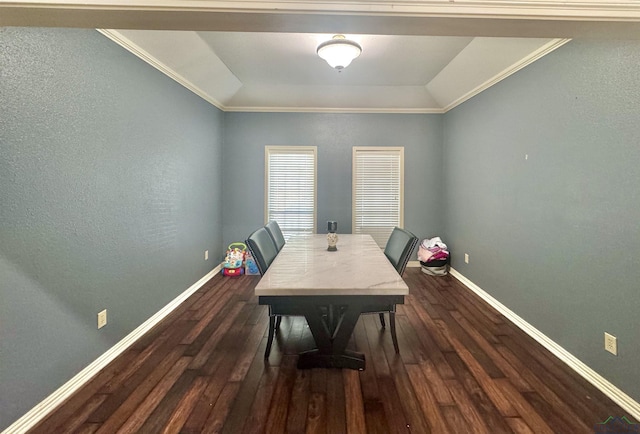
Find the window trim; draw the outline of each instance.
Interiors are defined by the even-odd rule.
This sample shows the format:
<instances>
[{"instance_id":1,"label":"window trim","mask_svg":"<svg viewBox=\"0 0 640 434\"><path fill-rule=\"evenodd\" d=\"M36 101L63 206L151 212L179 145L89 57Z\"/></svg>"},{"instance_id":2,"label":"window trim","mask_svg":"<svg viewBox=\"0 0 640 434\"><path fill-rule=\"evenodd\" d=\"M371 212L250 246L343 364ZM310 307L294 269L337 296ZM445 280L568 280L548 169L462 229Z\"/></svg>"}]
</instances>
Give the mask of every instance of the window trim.
<instances>
[{"instance_id":1,"label":"window trim","mask_svg":"<svg viewBox=\"0 0 640 434\"><path fill-rule=\"evenodd\" d=\"M352 233L356 233L356 200L357 164L357 152L366 152L370 153L375 152L385 153L396 152L399 154L400 162L399 181L400 198L399 227L404 229L404 207L405 209L404 192L405 175L404 166L404 147L400 146L391 147L369 146L354 146L352 150Z\"/></svg>"},{"instance_id":2,"label":"window trim","mask_svg":"<svg viewBox=\"0 0 640 434\"><path fill-rule=\"evenodd\" d=\"M265 145L264 164L264 222L267 223L269 219L269 157L272 152L281 153L285 153L282 151L288 151L292 153L306 153L313 154L314 173L313 210L313 224L312 233L317 234L317 203L318 175L317 164L318 160L317 155L317 146L306 146L294 145L290 146L282 145Z\"/></svg>"}]
</instances>

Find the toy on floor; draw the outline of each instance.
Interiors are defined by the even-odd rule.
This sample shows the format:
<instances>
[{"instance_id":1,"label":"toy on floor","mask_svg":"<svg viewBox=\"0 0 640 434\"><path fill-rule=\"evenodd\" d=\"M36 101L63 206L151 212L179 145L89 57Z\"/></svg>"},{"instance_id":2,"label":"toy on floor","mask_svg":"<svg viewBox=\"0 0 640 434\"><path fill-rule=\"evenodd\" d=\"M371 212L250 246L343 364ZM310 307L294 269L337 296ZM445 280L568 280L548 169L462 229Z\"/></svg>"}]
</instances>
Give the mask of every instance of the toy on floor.
<instances>
[{"instance_id":1,"label":"toy on floor","mask_svg":"<svg viewBox=\"0 0 640 434\"><path fill-rule=\"evenodd\" d=\"M225 260L223 265L222 274L225 276L238 276L244 274L244 264L246 253L246 246L244 243L237 242L229 244L226 254Z\"/></svg>"}]
</instances>

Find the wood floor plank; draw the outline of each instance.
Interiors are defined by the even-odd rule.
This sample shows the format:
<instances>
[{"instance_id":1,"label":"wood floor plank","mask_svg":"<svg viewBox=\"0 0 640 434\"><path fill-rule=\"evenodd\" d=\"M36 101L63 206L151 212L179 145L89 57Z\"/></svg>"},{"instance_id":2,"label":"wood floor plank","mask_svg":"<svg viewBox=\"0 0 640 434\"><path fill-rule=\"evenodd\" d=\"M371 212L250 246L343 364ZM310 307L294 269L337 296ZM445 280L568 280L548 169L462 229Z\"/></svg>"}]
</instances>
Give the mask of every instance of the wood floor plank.
<instances>
[{"instance_id":1,"label":"wood floor plank","mask_svg":"<svg viewBox=\"0 0 640 434\"><path fill-rule=\"evenodd\" d=\"M401 354L395 354L389 330L381 328L377 315L363 315L357 323L347 348L364 353L367 367L362 371L317 369L297 370L298 353L315 346L304 317L284 317L268 360L263 359L268 323L267 307L259 305L254 290L260 276L224 277L218 274L38 424L30 433L112 433L116 432L200 434L204 432L243 433L424 433L531 433L558 432L587 433L607 416L627 413L451 276L435 277L410 268L403 274L411 292L397 308L396 322Z\"/></svg>"},{"instance_id":2,"label":"wood floor plank","mask_svg":"<svg viewBox=\"0 0 640 434\"><path fill-rule=\"evenodd\" d=\"M182 374L191 361L191 357L181 357L172 367L169 371L149 393L145 399L136 406L135 410L128 418L123 425L119 428L118 433L123 434L137 431L143 425L147 418L156 407Z\"/></svg>"},{"instance_id":3,"label":"wood floor plank","mask_svg":"<svg viewBox=\"0 0 640 434\"><path fill-rule=\"evenodd\" d=\"M229 291L225 291L219 298L214 298L210 308L200 316L193 315L192 320L199 320L194 326L189 334L185 336L181 343L185 345L192 344L195 340L202 332L206 327L211 325L214 318L220 315L221 310L225 307L227 303L232 297L233 293Z\"/></svg>"},{"instance_id":4,"label":"wood floor plank","mask_svg":"<svg viewBox=\"0 0 640 434\"><path fill-rule=\"evenodd\" d=\"M484 391L504 417L514 416L518 415L514 408L501 391L494 380L483 368L479 361L474 356L461 342L448 331L444 323L439 323L448 336L458 355L478 382Z\"/></svg>"},{"instance_id":5,"label":"wood floor plank","mask_svg":"<svg viewBox=\"0 0 640 434\"><path fill-rule=\"evenodd\" d=\"M507 423L511 428L515 434L535 434L522 418L516 417L518 418L506 418Z\"/></svg>"},{"instance_id":6,"label":"wood floor plank","mask_svg":"<svg viewBox=\"0 0 640 434\"><path fill-rule=\"evenodd\" d=\"M420 343L412 328L409 324L409 321L405 314L404 316L396 315L396 333L400 351L400 356L404 364L416 364L427 357L423 351Z\"/></svg>"},{"instance_id":7,"label":"wood floor plank","mask_svg":"<svg viewBox=\"0 0 640 434\"><path fill-rule=\"evenodd\" d=\"M448 389L445 384L445 380L441 377L439 372L431 360L425 360L419 364L421 370L428 384L431 385L436 399L439 405L455 405L454 401ZM451 378L456 377L452 370ZM447 366L452 369L448 362L447 361Z\"/></svg>"},{"instance_id":8,"label":"wood floor plank","mask_svg":"<svg viewBox=\"0 0 640 434\"><path fill-rule=\"evenodd\" d=\"M455 374L448 364L441 348L445 348L446 351L454 351L447 339L443 337L443 342L446 341L446 344L442 343L438 344L428 329L419 317L417 311L421 307L412 306L415 311L413 313L411 308L406 308L407 317L422 345L425 353L433 363L442 378L454 378ZM437 333L441 334L440 329Z\"/></svg>"},{"instance_id":9,"label":"wood floor plank","mask_svg":"<svg viewBox=\"0 0 640 434\"><path fill-rule=\"evenodd\" d=\"M407 365L406 367L411 383L416 395L417 400L430 428L432 433L447 433L449 430L441 411L435 395L423 374L421 367L417 365Z\"/></svg>"},{"instance_id":10,"label":"wood floor plank","mask_svg":"<svg viewBox=\"0 0 640 434\"><path fill-rule=\"evenodd\" d=\"M454 310L457 308L448 295L440 290L441 286L438 284L439 279L424 275L419 277L419 281L420 287L423 291L428 291L430 297L436 300L436 303L433 303L434 305L442 308L448 310Z\"/></svg>"},{"instance_id":11,"label":"wood floor plank","mask_svg":"<svg viewBox=\"0 0 640 434\"><path fill-rule=\"evenodd\" d=\"M471 353L473 358L491 378L505 378L504 373L499 369L490 356L485 353L481 348L458 322L453 318L452 314L456 310L450 311L440 308L441 312L441 319L435 321L438 326L441 330L446 330L445 334L456 351L459 351L460 346L455 346L452 340L448 336L455 336L455 340L468 351L467 352Z\"/></svg>"},{"instance_id":12,"label":"wood floor plank","mask_svg":"<svg viewBox=\"0 0 640 434\"><path fill-rule=\"evenodd\" d=\"M173 348L177 343L178 336L188 332L194 323L188 321L175 321L172 328L166 328L155 340L150 342L148 347L139 352L135 358L122 370L115 375L110 381L106 382L101 390L102 393L111 394L116 390L121 388L123 384L131 384L136 381L131 379L132 376L140 377L140 373L145 369L144 366L152 367L157 364L157 360L161 358L164 351ZM175 329L179 327L180 331Z\"/></svg>"},{"instance_id":13,"label":"wood floor plank","mask_svg":"<svg viewBox=\"0 0 640 434\"><path fill-rule=\"evenodd\" d=\"M296 370L294 383L290 401L289 402L288 417L287 421L286 432L292 434L305 432L310 392L310 379L311 375L309 370Z\"/></svg>"},{"instance_id":14,"label":"wood floor plank","mask_svg":"<svg viewBox=\"0 0 640 434\"><path fill-rule=\"evenodd\" d=\"M556 384L561 384L564 389L572 391L575 397L581 397L585 399L576 400L584 403L586 407L590 408L593 413L610 415L619 411L619 406L614 403L601 391L595 388L576 372L572 370L567 370L567 366L551 353L547 351L538 343L529 344L530 340L521 330L517 330L518 333L510 334L510 338L519 343L517 344L533 357L550 373L556 378Z\"/></svg>"},{"instance_id":15,"label":"wood floor plank","mask_svg":"<svg viewBox=\"0 0 640 434\"><path fill-rule=\"evenodd\" d=\"M379 393L375 369L371 368L372 369L366 369L359 372L361 390L363 397L363 401L374 401L378 400ZM358 322L354 331L359 351L363 353L368 364L370 364L373 357L368 341L363 321L361 318Z\"/></svg>"},{"instance_id":16,"label":"wood floor plank","mask_svg":"<svg viewBox=\"0 0 640 434\"><path fill-rule=\"evenodd\" d=\"M473 427L469 426L468 422L464 418L462 414L457 406L446 406L442 408L442 412L446 420L448 425L451 426L451 431L447 431L453 434L464 433L473 433Z\"/></svg>"},{"instance_id":17,"label":"wood floor plank","mask_svg":"<svg viewBox=\"0 0 640 434\"><path fill-rule=\"evenodd\" d=\"M217 375L221 364L228 368L233 372L239 367L240 359L253 326L247 326L246 321L251 314L252 310L257 309L256 305L250 304L245 304L234 320L234 324L230 327L222 337L217 346L215 351L212 352L210 357L201 370L202 373L208 375ZM233 381L232 377L227 380Z\"/></svg>"},{"instance_id":18,"label":"wood floor plank","mask_svg":"<svg viewBox=\"0 0 640 434\"><path fill-rule=\"evenodd\" d=\"M497 346L497 350L518 370L521 376L531 384L533 388L558 414L562 415L562 419L568 420L570 425L577 431L584 430L591 430L590 425L585 423L574 411L574 406L563 400L549 387L543 382L530 370L528 365L524 363L516 357L513 354L509 349L503 346Z\"/></svg>"},{"instance_id":19,"label":"wood floor plank","mask_svg":"<svg viewBox=\"0 0 640 434\"><path fill-rule=\"evenodd\" d=\"M358 320L363 322L366 334L368 345L370 349L371 359L366 361L367 365L373 367L378 378L382 376L390 376L390 372L386 358L383 349L383 340L385 337L379 332L379 324L372 315L364 315Z\"/></svg>"},{"instance_id":20,"label":"wood floor plank","mask_svg":"<svg viewBox=\"0 0 640 434\"><path fill-rule=\"evenodd\" d=\"M220 398L220 396L228 380L235 363L235 359L231 357L224 357L224 354L219 353L211 361L212 366L215 366L215 373L211 374L203 371L199 373L207 376L208 382L207 386L201 396L199 401L194 408L187 419L183 428L185 432L197 433L201 431L214 406Z\"/></svg>"},{"instance_id":21,"label":"wood floor plank","mask_svg":"<svg viewBox=\"0 0 640 434\"><path fill-rule=\"evenodd\" d=\"M452 284L448 293L456 297L459 301L456 306L465 306L470 313L473 313L476 318L475 311L487 320L496 325L504 323L505 320L503 316L491 306L485 302L476 294L458 284ZM480 321L484 324L486 321ZM452 279L450 276L449 281Z\"/></svg>"},{"instance_id":22,"label":"wood floor plank","mask_svg":"<svg viewBox=\"0 0 640 434\"><path fill-rule=\"evenodd\" d=\"M346 407L346 432L352 434L362 433L366 431L364 404L360 384L360 378L357 371L347 370L343 370L342 374L344 382L344 394L345 396L343 409ZM330 432L343 432L344 428L341 430L337 427L330 425Z\"/></svg>"},{"instance_id":23,"label":"wood floor plank","mask_svg":"<svg viewBox=\"0 0 640 434\"><path fill-rule=\"evenodd\" d=\"M191 387L197 375L195 371L189 370L185 370L161 399L160 401L138 430L139 433L157 433L162 432L172 414L181 400Z\"/></svg>"},{"instance_id":24,"label":"wood floor plank","mask_svg":"<svg viewBox=\"0 0 640 434\"><path fill-rule=\"evenodd\" d=\"M76 432L75 430L75 434L93 434L99 429L100 425L101 424L91 423L84 423Z\"/></svg>"},{"instance_id":25,"label":"wood floor plank","mask_svg":"<svg viewBox=\"0 0 640 434\"><path fill-rule=\"evenodd\" d=\"M181 358L185 348L182 346L176 346L164 359L131 393L127 395L126 399L121 403L117 407L101 425L98 434L111 434L117 431L120 427L145 399L151 391L160 381L174 366ZM186 361L191 362L188 358Z\"/></svg>"},{"instance_id":26,"label":"wood floor plank","mask_svg":"<svg viewBox=\"0 0 640 434\"><path fill-rule=\"evenodd\" d=\"M220 395L220 396L206 421L202 430L202 434L216 434L222 432L223 426L232 404L240 388L240 384L237 382L228 382L225 386Z\"/></svg>"},{"instance_id":27,"label":"wood floor plank","mask_svg":"<svg viewBox=\"0 0 640 434\"><path fill-rule=\"evenodd\" d=\"M203 393L207 385L207 377L198 377L192 382L191 386L187 392L182 398L168 419L162 431L162 434L176 434L180 432L188 417Z\"/></svg>"},{"instance_id":28,"label":"wood floor plank","mask_svg":"<svg viewBox=\"0 0 640 434\"><path fill-rule=\"evenodd\" d=\"M107 397L107 395L101 394L97 394L92 397L82 409L82 410L76 413L70 418L65 421L65 429L57 432L66 434L70 434L76 432L84 423L90 414L98 407L102 404Z\"/></svg>"},{"instance_id":29,"label":"wood floor plank","mask_svg":"<svg viewBox=\"0 0 640 434\"><path fill-rule=\"evenodd\" d=\"M206 316L208 312L222 301L227 300L229 296L235 295L229 289L232 283L233 283L231 279L225 279L221 276L216 276L210 281L215 281L215 285L208 286L199 303L191 305L190 310L193 310L192 319L199 320Z\"/></svg>"},{"instance_id":30,"label":"wood floor plank","mask_svg":"<svg viewBox=\"0 0 640 434\"><path fill-rule=\"evenodd\" d=\"M429 333L430 336L436 344L439 349L444 352L449 351L454 351L450 343L442 333L432 317L426 310L424 305L419 303L414 303L405 309L407 316L415 314L425 328ZM438 313L438 319L442 318Z\"/></svg>"},{"instance_id":31,"label":"wood floor plank","mask_svg":"<svg viewBox=\"0 0 640 434\"><path fill-rule=\"evenodd\" d=\"M507 379L496 379L495 381L501 391L511 403L522 418L534 432L542 434L553 434L554 430L550 427L544 417L537 413L535 410Z\"/></svg>"},{"instance_id":32,"label":"wood floor plank","mask_svg":"<svg viewBox=\"0 0 640 434\"><path fill-rule=\"evenodd\" d=\"M503 322L497 324L487 318L482 311L478 309L472 304L464 304L465 299L458 296L459 303L458 301L456 310L450 313L456 313L465 318L484 339L491 343L496 344L500 342L497 337L500 333ZM460 290L452 292L456 295Z\"/></svg>"},{"instance_id":33,"label":"wood floor plank","mask_svg":"<svg viewBox=\"0 0 640 434\"><path fill-rule=\"evenodd\" d=\"M52 413L29 431L34 434L46 434L60 430L66 430L67 428L59 428L61 425L74 424L72 417L76 417L77 413L84 413L87 406L95 395L100 395L99 401L103 402L109 395L99 393L102 387L120 372L125 369L138 354L138 352L130 349L122 354L108 366L103 369L89 382L77 391L74 395L70 397ZM96 410L99 406L91 408L93 409L86 415L81 416L85 419Z\"/></svg>"},{"instance_id":34,"label":"wood floor plank","mask_svg":"<svg viewBox=\"0 0 640 434\"><path fill-rule=\"evenodd\" d=\"M430 433L431 431L425 419L425 415L421 409L412 386L404 364L397 358L392 367L392 375L401 404L407 420L407 424L413 432Z\"/></svg>"},{"instance_id":35,"label":"wood floor plank","mask_svg":"<svg viewBox=\"0 0 640 434\"><path fill-rule=\"evenodd\" d=\"M263 357L263 353L266 346L266 337L261 340L252 362L246 374L242 380L238 381L241 385L235 400L223 427L223 433L230 434L235 434L241 432L250 414L252 406L256 397L256 392L258 388L266 367Z\"/></svg>"},{"instance_id":36,"label":"wood floor plank","mask_svg":"<svg viewBox=\"0 0 640 434\"><path fill-rule=\"evenodd\" d=\"M297 356L289 355L285 355L280 366L278 376L271 399L271 404L267 418L265 429L266 433L281 433L285 431L290 398L292 392L295 379L295 375L297 360Z\"/></svg>"},{"instance_id":37,"label":"wood floor plank","mask_svg":"<svg viewBox=\"0 0 640 434\"><path fill-rule=\"evenodd\" d=\"M477 332L476 328L469 323L466 318L462 316L459 312L451 312L452 316L475 341L486 354L492 359L494 363L520 391L532 391L532 388L521 375L520 371L515 368L496 350L495 345L485 339L481 334Z\"/></svg>"},{"instance_id":38,"label":"wood floor plank","mask_svg":"<svg viewBox=\"0 0 640 434\"><path fill-rule=\"evenodd\" d=\"M245 302L236 302L230 310L226 314L224 319L206 341L198 353L194 356L189 369L201 369L208 360L218 344L223 338L225 333L231 326L236 317L245 306Z\"/></svg>"},{"instance_id":39,"label":"wood floor plank","mask_svg":"<svg viewBox=\"0 0 640 434\"><path fill-rule=\"evenodd\" d=\"M459 410L464 418L473 428L474 433L483 434L488 434L493 432L493 429L489 427L482 416L477 409L465 390L457 380L447 380L447 386L453 396Z\"/></svg>"},{"instance_id":40,"label":"wood floor plank","mask_svg":"<svg viewBox=\"0 0 640 434\"><path fill-rule=\"evenodd\" d=\"M536 376L529 376L528 381L534 387L550 399L551 395L547 393L545 389L549 389L560 398L561 402L565 403L581 420L593 422L593 418L595 418L605 415L604 420L609 414L607 409L598 409L596 405L591 403L591 399L587 399L586 396L568 387L561 381L562 375L555 375L551 372L534 357L514 340L506 336L501 336L500 339L514 356L523 363L522 364ZM535 383L540 381L540 385ZM581 397L584 399L577 399Z\"/></svg>"},{"instance_id":41,"label":"wood floor plank","mask_svg":"<svg viewBox=\"0 0 640 434\"><path fill-rule=\"evenodd\" d=\"M388 376L378 377L378 381L381 393L381 400L389 428L389 433L408 433L409 422L404 413L396 387L392 379Z\"/></svg>"},{"instance_id":42,"label":"wood floor plank","mask_svg":"<svg viewBox=\"0 0 640 434\"><path fill-rule=\"evenodd\" d=\"M326 407L326 395L323 393L313 392L310 397L307 411L306 434L327 434Z\"/></svg>"},{"instance_id":43,"label":"wood floor plank","mask_svg":"<svg viewBox=\"0 0 640 434\"><path fill-rule=\"evenodd\" d=\"M486 424L492 428L492 434L496 434L511 433L509 426L505 423L504 417L498 410L471 372L459 356L455 353L447 353L446 357L452 367L456 372L456 376L459 382L465 390Z\"/></svg>"},{"instance_id":44,"label":"wood floor plank","mask_svg":"<svg viewBox=\"0 0 640 434\"><path fill-rule=\"evenodd\" d=\"M556 432L570 432L573 434L592 434L594 430L593 426L589 427L581 421L576 419L573 414L569 414L569 415L558 412L536 392L526 392L522 394L524 399L534 408L536 413L542 415L546 423Z\"/></svg>"},{"instance_id":45,"label":"wood floor plank","mask_svg":"<svg viewBox=\"0 0 640 434\"><path fill-rule=\"evenodd\" d=\"M255 393L255 398L249 416L244 425L243 433L247 434L263 432L266 423L271 402L271 397L273 393L278 375L279 367L269 367L266 368Z\"/></svg>"},{"instance_id":46,"label":"wood floor plank","mask_svg":"<svg viewBox=\"0 0 640 434\"><path fill-rule=\"evenodd\" d=\"M282 350L284 354L295 354L298 352L296 350L305 331L305 328L308 328L306 321L301 317L287 317L286 321L290 321L289 328L287 335L287 339L282 342Z\"/></svg>"},{"instance_id":47,"label":"wood floor plank","mask_svg":"<svg viewBox=\"0 0 640 434\"><path fill-rule=\"evenodd\" d=\"M250 331L244 347L229 380L230 381L243 381L254 359L260 342L263 338L264 332L264 324L267 320L268 312L265 306L261 306L256 310L260 312L260 317L261 321L256 324L251 324L250 318L247 321L246 327L250 327Z\"/></svg>"},{"instance_id":48,"label":"wood floor plank","mask_svg":"<svg viewBox=\"0 0 640 434\"><path fill-rule=\"evenodd\" d=\"M357 394L357 398L362 400L358 371L333 369L327 371L327 390L326 392L327 402L332 404L327 406L327 431L331 433L345 433L347 426L347 411L351 409L345 404L350 394ZM345 385L345 379L342 372L355 379L353 388L348 390ZM354 410L358 404L354 403Z\"/></svg>"},{"instance_id":49,"label":"wood floor plank","mask_svg":"<svg viewBox=\"0 0 640 434\"><path fill-rule=\"evenodd\" d=\"M391 432L385 413L384 407L381 401L375 400L364 400L364 407L366 428L365 432L368 434L387 434Z\"/></svg>"}]
</instances>

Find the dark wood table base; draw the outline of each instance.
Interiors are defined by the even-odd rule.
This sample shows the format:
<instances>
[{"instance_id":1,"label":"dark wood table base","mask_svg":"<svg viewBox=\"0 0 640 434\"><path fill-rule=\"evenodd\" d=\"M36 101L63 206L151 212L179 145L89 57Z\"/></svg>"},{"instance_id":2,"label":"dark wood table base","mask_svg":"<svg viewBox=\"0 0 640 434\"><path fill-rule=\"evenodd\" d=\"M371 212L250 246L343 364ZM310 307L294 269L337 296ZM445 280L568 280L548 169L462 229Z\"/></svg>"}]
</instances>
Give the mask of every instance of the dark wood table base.
<instances>
[{"instance_id":1,"label":"dark wood table base","mask_svg":"<svg viewBox=\"0 0 640 434\"><path fill-rule=\"evenodd\" d=\"M329 355L321 354L319 350L315 349L316 350L307 351L300 354L297 366L300 369L323 368L331 368L361 370L365 370L365 358L364 354L347 350L345 350L343 354L337 354Z\"/></svg>"},{"instance_id":2,"label":"dark wood table base","mask_svg":"<svg viewBox=\"0 0 640 434\"><path fill-rule=\"evenodd\" d=\"M301 315L305 317L315 341L317 348L300 354L298 365L298 369L321 368L343 368L359 370L365 369L365 358L363 354L347 350L346 347L361 313L387 310L391 306L404 303L404 295L364 295L362 296L260 296L258 303L271 306L272 315Z\"/></svg>"}]
</instances>

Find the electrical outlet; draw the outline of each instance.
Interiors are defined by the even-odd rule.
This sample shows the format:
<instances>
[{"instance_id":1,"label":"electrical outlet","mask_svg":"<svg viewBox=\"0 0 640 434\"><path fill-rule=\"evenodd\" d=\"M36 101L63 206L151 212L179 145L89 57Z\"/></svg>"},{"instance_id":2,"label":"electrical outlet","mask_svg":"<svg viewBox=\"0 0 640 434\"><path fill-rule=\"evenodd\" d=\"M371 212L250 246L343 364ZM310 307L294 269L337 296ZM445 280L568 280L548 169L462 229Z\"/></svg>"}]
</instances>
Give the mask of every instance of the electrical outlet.
<instances>
[{"instance_id":1,"label":"electrical outlet","mask_svg":"<svg viewBox=\"0 0 640 434\"><path fill-rule=\"evenodd\" d=\"M97 325L98 329L102 328L103 327L107 324L107 310L105 309L97 314Z\"/></svg>"},{"instance_id":2,"label":"electrical outlet","mask_svg":"<svg viewBox=\"0 0 640 434\"><path fill-rule=\"evenodd\" d=\"M464 256L464 261L467 265L469 262L469 254L465 253Z\"/></svg>"},{"instance_id":3,"label":"electrical outlet","mask_svg":"<svg viewBox=\"0 0 640 434\"><path fill-rule=\"evenodd\" d=\"M617 355L617 339L616 337L605 332L604 335L604 346L605 350L613 354L613 355Z\"/></svg>"},{"instance_id":4,"label":"electrical outlet","mask_svg":"<svg viewBox=\"0 0 640 434\"><path fill-rule=\"evenodd\" d=\"M207 260L208 260L208 256L209 256L208 250L205 250L204 255L204 259Z\"/></svg>"}]
</instances>

